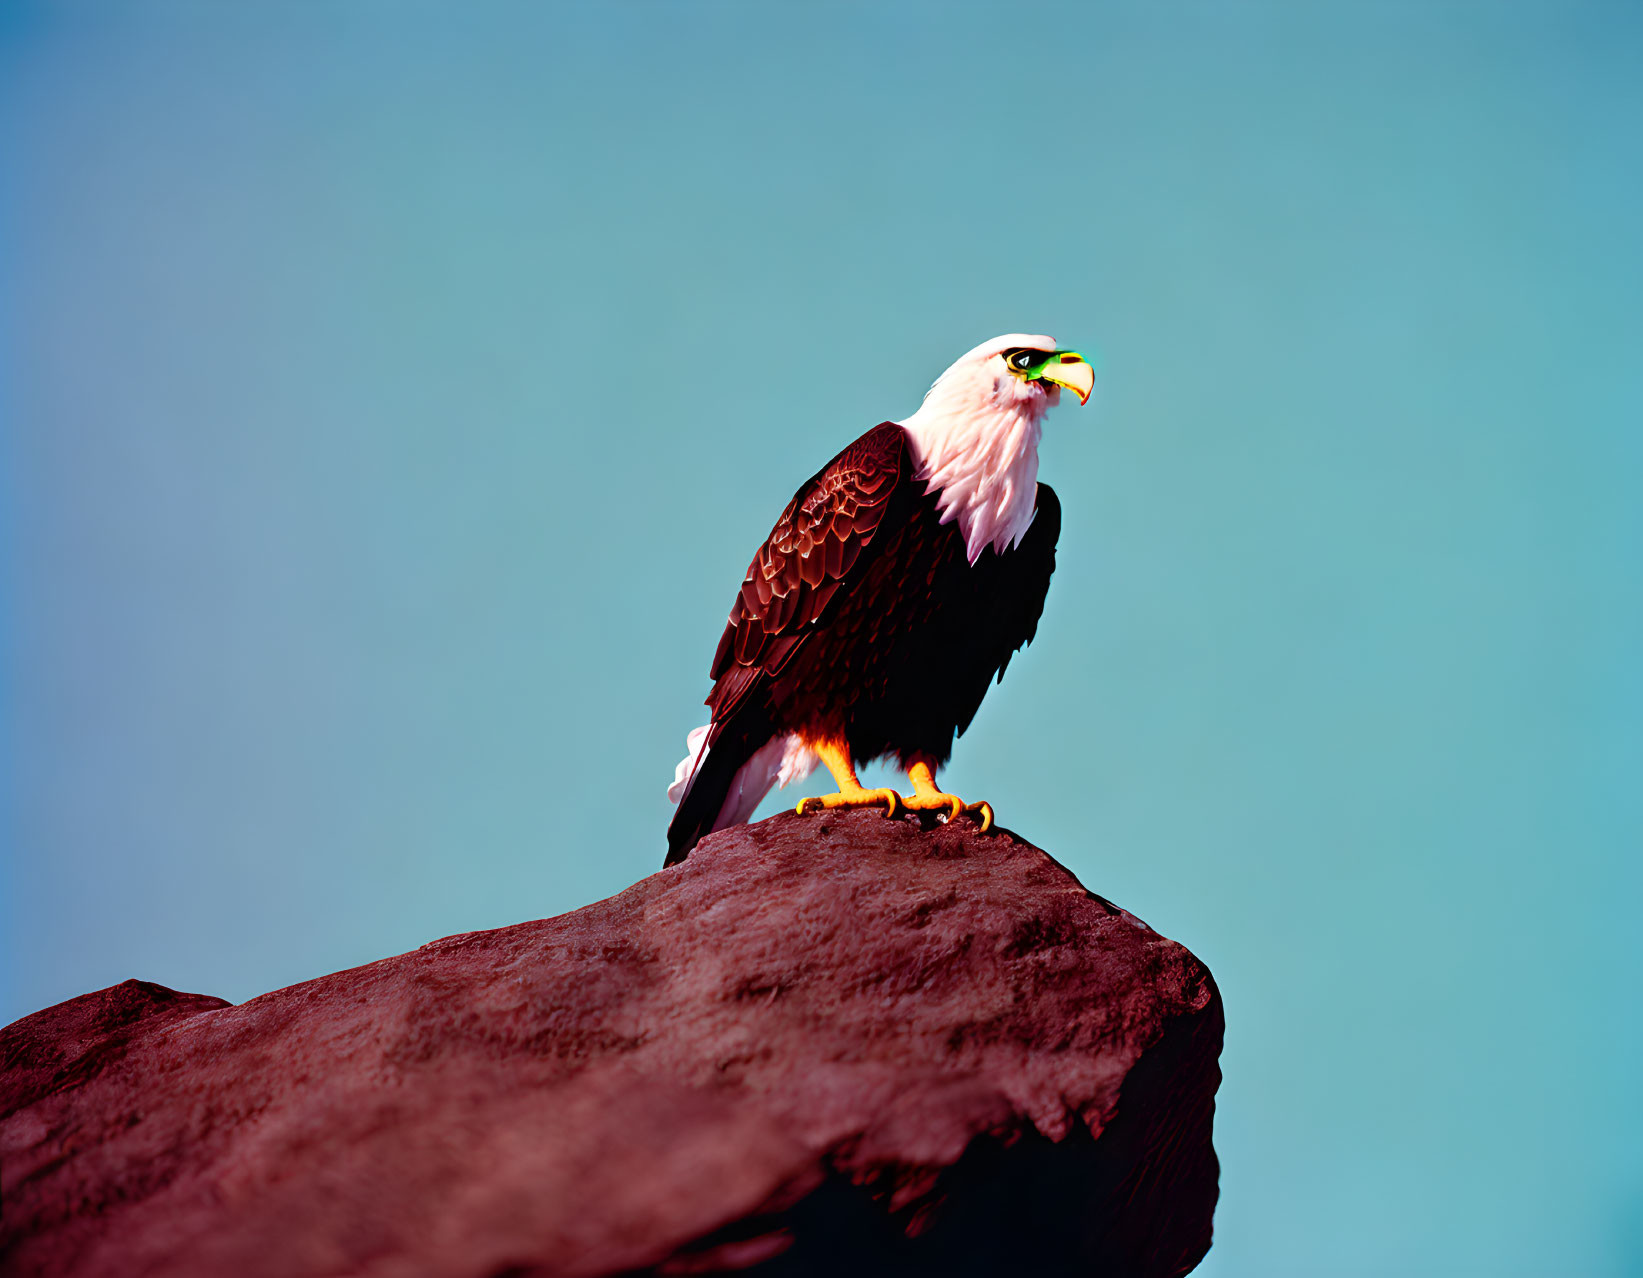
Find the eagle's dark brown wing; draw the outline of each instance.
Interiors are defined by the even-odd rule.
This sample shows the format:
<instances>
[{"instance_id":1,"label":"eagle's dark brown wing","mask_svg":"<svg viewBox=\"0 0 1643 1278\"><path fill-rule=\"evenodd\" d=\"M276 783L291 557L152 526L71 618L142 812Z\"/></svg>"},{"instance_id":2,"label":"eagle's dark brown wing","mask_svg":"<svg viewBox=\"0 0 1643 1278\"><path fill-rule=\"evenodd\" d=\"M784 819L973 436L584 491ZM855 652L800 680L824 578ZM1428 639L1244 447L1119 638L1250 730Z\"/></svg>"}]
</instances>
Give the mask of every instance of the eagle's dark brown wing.
<instances>
[{"instance_id":1,"label":"eagle's dark brown wing","mask_svg":"<svg viewBox=\"0 0 1643 1278\"><path fill-rule=\"evenodd\" d=\"M991 682L1001 682L1012 655L1034 639L1055 567L1055 553L1063 519L1059 499L1050 485L1037 484L1033 522L1017 546L1000 554L988 548L973 567L977 597L987 601L974 621L970 636L956 637L949 650L955 653L968 638L979 650L961 657L953 674L954 686L962 689L957 698L959 712L957 730L962 735L973 719Z\"/></svg>"},{"instance_id":2,"label":"eagle's dark brown wing","mask_svg":"<svg viewBox=\"0 0 1643 1278\"><path fill-rule=\"evenodd\" d=\"M830 604L877 537L883 537L903 505L891 501L912 468L903 428L887 421L860 437L800 488L751 562L709 671L716 684L707 699L716 724L731 715L763 677L778 675L828 612Z\"/></svg>"},{"instance_id":3,"label":"eagle's dark brown wing","mask_svg":"<svg viewBox=\"0 0 1643 1278\"><path fill-rule=\"evenodd\" d=\"M800 488L753 559L734 604L710 670L715 685L707 699L713 715L706 742L668 830L669 849L664 865L676 864L713 826L741 768L776 732L767 695L761 695L844 600L851 583L906 518L912 464L902 427L885 422L859 438Z\"/></svg>"}]
</instances>

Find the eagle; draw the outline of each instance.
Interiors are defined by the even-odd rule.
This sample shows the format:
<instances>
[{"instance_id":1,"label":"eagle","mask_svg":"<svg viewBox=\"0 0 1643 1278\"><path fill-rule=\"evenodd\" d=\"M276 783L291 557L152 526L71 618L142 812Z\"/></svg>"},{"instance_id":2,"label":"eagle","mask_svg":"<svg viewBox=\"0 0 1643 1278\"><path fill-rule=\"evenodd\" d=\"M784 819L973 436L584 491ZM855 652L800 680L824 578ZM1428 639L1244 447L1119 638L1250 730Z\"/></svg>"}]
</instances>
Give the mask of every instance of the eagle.
<instances>
[{"instance_id":1,"label":"eagle","mask_svg":"<svg viewBox=\"0 0 1643 1278\"><path fill-rule=\"evenodd\" d=\"M970 350L937 378L911 417L881 423L855 440L798 489L748 567L711 664L710 723L692 731L668 795L678 805L669 827L665 867L680 862L703 835L747 821L772 786L808 776L819 760L833 775L838 792L801 801L798 812L880 806L892 817L901 809L973 816L985 831L994 823L991 806L942 792L935 779L992 683L1036 633L1054 566L1061 519L1058 498L1037 476L1042 421L1065 387L1087 404L1095 377L1090 362L1046 336L1008 333ZM915 789L912 795L861 786L856 767L887 755L897 761Z\"/></svg>"}]
</instances>

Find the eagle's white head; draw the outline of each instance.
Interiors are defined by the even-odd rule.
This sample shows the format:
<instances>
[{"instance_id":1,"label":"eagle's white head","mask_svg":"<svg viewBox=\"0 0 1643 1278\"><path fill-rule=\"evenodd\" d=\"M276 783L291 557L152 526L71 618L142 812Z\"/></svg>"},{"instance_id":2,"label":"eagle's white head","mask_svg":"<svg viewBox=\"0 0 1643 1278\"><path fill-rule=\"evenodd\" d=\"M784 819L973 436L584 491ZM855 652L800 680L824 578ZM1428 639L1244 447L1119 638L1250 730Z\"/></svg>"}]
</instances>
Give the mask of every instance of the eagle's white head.
<instances>
[{"instance_id":1,"label":"eagle's white head","mask_svg":"<svg viewBox=\"0 0 1643 1278\"><path fill-rule=\"evenodd\" d=\"M918 411L900 423L908 433L919 478L936 497L943 523L957 521L972 564L989 544L1000 553L1018 543L1029 527L1035 507L1041 421L1048 409L1058 403L1063 386L1074 391L1085 404L1093 388L1094 369L1078 352L1058 350L1053 337L1010 333L981 344L957 360L933 383Z\"/></svg>"}]
</instances>

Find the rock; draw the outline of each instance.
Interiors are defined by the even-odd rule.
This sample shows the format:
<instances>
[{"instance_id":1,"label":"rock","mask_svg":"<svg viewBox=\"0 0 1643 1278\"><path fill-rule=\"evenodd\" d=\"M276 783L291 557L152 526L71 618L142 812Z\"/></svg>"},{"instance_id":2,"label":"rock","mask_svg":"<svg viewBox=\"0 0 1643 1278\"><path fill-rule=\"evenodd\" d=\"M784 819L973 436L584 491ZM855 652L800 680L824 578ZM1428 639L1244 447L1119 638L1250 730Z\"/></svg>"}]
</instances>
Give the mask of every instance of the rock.
<instances>
[{"instance_id":1,"label":"rock","mask_svg":"<svg viewBox=\"0 0 1643 1278\"><path fill-rule=\"evenodd\" d=\"M460 1278L716 1272L756 1265L759 1274L1186 1274L1207 1251L1218 1182L1211 1132L1223 1013L1210 973L1187 951L1083 887L1049 856L1009 834L856 813L774 819L710 836L683 862L610 899L558 918L440 940L412 952L233 1005L134 981L45 1010L0 1032L1 1267L7 1275Z\"/></svg>"}]
</instances>

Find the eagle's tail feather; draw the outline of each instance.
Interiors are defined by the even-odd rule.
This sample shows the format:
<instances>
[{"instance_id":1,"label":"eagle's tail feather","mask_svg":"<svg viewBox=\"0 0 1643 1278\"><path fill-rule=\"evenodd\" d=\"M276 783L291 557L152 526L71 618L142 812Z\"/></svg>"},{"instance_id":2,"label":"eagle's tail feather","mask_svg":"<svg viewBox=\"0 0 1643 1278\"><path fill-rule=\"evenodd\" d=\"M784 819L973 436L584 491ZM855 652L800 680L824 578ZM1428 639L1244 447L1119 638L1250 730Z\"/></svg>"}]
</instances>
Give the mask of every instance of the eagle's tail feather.
<instances>
[{"instance_id":1,"label":"eagle's tail feather","mask_svg":"<svg viewBox=\"0 0 1643 1278\"><path fill-rule=\"evenodd\" d=\"M772 786L809 775L817 758L796 736L773 733L764 721L742 723L743 715L739 714L726 721L694 730L687 739L690 751L679 766L668 796L680 805L668 829L668 850L663 868L682 861L700 838L714 831L747 822Z\"/></svg>"}]
</instances>

